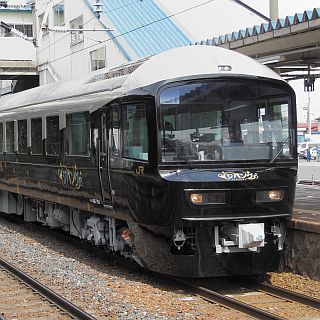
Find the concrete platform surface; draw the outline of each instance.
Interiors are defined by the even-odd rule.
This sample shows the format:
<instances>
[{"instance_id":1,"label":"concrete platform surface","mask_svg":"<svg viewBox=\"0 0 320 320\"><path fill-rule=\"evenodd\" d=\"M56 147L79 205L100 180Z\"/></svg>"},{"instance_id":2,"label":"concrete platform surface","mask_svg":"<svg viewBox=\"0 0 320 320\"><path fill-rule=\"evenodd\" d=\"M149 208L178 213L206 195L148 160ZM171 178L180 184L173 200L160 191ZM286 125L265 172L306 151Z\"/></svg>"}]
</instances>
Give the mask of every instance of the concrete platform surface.
<instances>
[{"instance_id":1,"label":"concrete platform surface","mask_svg":"<svg viewBox=\"0 0 320 320\"><path fill-rule=\"evenodd\" d=\"M288 227L291 228L309 232L320 233L320 186L314 186L310 185L306 186L297 184L297 186L295 199L294 210L292 218L288 222Z\"/></svg>"}]
</instances>

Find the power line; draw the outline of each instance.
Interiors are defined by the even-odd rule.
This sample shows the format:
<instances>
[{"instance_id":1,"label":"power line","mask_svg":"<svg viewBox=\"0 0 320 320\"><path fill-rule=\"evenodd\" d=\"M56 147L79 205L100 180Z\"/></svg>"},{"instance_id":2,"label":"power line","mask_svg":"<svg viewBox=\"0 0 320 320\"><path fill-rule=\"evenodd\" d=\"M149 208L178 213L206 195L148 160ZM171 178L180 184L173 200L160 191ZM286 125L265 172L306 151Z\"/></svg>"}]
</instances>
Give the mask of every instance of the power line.
<instances>
[{"instance_id":1,"label":"power line","mask_svg":"<svg viewBox=\"0 0 320 320\"><path fill-rule=\"evenodd\" d=\"M195 9L216 1L217 0L209 0L199 4L180 11L170 15L164 17L153 21L149 23L138 27L128 31L122 33L118 35L113 36L110 38L100 42L101 43L105 43L131 33L149 26L160 22L171 18L181 14ZM94 44L89 46L88 46L60 57L56 59L50 61L50 63L53 63L59 61L72 55L76 53L78 53L96 46L98 44ZM38 52L38 54L45 50L49 48L69 35L66 35ZM120 9L120 8L140 2L140 0L138 0L123 6L118 7L106 12L107 13L116 10ZM13 77L7 80L13 80L23 75L25 73L23 73L18 76ZM10 69L6 69L6 70L10 70L13 68L8 68ZM93 18L87 22L86 23L90 21L95 18Z\"/></svg>"},{"instance_id":2,"label":"power line","mask_svg":"<svg viewBox=\"0 0 320 320\"><path fill-rule=\"evenodd\" d=\"M271 19L267 17L260 12L256 10L250 6L244 3L243 1L239 0L233 0L234 2L243 7L249 11L253 13L264 20L268 21L269 23L271 20Z\"/></svg>"},{"instance_id":3,"label":"power line","mask_svg":"<svg viewBox=\"0 0 320 320\"><path fill-rule=\"evenodd\" d=\"M190 11L207 4L215 1L217 0L208 0L208 1L180 11L176 13L167 16L151 22L147 24L141 26L122 33L118 35L112 37L103 41L101 41L101 43L105 43L107 42L123 36L127 34L131 33L149 26L155 24L181 14ZM95 44L94 44L70 53L64 56L63 56L51 61L51 63L59 61L75 53L78 53L87 49L89 49L97 45Z\"/></svg>"},{"instance_id":4,"label":"power line","mask_svg":"<svg viewBox=\"0 0 320 320\"><path fill-rule=\"evenodd\" d=\"M37 52L36 55L46 50L51 48L52 46L69 36L69 34L66 35L51 43L46 47ZM139 2L142 0L137 0L126 4L112 9L105 12L105 13L109 13L134 4ZM26 73L21 73L20 75L12 77L6 80L13 80L19 78L19 77L24 75ZM94 19L95 19L95 15L94 17L82 24L85 25ZM7 71L9 71L13 69L13 67L5 69ZM92 39L91 40L101 43L101 41L100 41ZM33 55L28 59L31 59L35 56ZM87 37L85 37L89 39L91 38Z\"/></svg>"}]
</instances>

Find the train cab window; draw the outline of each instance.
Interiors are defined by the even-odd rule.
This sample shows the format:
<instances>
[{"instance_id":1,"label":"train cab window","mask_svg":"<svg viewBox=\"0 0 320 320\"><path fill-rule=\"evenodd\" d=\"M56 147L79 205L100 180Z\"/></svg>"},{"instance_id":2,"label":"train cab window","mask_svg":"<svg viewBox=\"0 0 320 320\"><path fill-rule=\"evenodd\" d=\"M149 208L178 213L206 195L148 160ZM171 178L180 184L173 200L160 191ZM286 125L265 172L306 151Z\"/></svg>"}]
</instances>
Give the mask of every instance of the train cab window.
<instances>
[{"instance_id":1,"label":"train cab window","mask_svg":"<svg viewBox=\"0 0 320 320\"><path fill-rule=\"evenodd\" d=\"M59 116L48 116L46 119L46 128L47 132L46 147L46 153L49 155L58 155L60 152L60 143L59 120Z\"/></svg>"},{"instance_id":2,"label":"train cab window","mask_svg":"<svg viewBox=\"0 0 320 320\"><path fill-rule=\"evenodd\" d=\"M236 79L228 80L222 79L220 80L189 83L166 88L160 93L160 113L159 124L162 161L166 162L237 161L284 161L294 156L290 143L292 129L289 121L290 117L291 99L287 87L263 81Z\"/></svg>"},{"instance_id":3,"label":"train cab window","mask_svg":"<svg viewBox=\"0 0 320 320\"><path fill-rule=\"evenodd\" d=\"M148 160L148 138L147 129L146 108L146 104L139 103L141 104L132 104L124 105L123 110L123 156L125 157L143 160Z\"/></svg>"},{"instance_id":4,"label":"train cab window","mask_svg":"<svg viewBox=\"0 0 320 320\"><path fill-rule=\"evenodd\" d=\"M18 120L18 153L22 154L26 154L27 152L27 120Z\"/></svg>"},{"instance_id":5,"label":"train cab window","mask_svg":"<svg viewBox=\"0 0 320 320\"><path fill-rule=\"evenodd\" d=\"M3 154L3 142L4 138L3 129L3 123L0 123L0 154Z\"/></svg>"},{"instance_id":6,"label":"train cab window","mask_svg":"<svg viewBox=\"0 0 320 320\"><path fill-rule=\"evenodd\" d=\"M12 121L8 122L6 122L6 151L9 155L10 154L14 153L14 122Z\"/></svg>"},{"instance_id":7,"label":"train cab window","mask_svg":"<svg viewBox=\"0 0 320 320\"><path fill-rule=\"evenodd\" d=\"M42 154L42 148L43 150L42 143L42 119L40 118L34 118L36 119L31 119L31 150L32 154Z\"/></svg>"},{"instance_id":8,"label":"train cab window","mask_svg":"<svg viewBox=\"0 0 320 320\"><path fill-rule=\"evenodd\" d=\"M79 113L68 114L66 117L67 124L66 128L65 143L65 150L67 155L89 156L90 129L89 116L89 112L81 112Z\"/></svg>"}]
</instances>

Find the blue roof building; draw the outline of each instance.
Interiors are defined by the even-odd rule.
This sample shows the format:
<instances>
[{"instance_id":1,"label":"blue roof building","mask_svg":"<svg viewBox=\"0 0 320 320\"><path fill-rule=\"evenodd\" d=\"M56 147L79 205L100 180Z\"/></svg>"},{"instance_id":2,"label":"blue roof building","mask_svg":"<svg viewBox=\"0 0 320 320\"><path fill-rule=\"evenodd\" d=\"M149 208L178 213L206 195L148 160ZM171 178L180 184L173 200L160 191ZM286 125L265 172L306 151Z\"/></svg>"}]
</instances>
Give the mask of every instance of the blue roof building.
<instances>
[{"instance_id":1,"label":"blue roof building","mask_svg":"<svg viewBox=\"0 0 320 320\"><path fill-rule=\"evenodd\" d=\"M112 1L102 0L104 12L116 30L114 35L121 36L126 43L130 46L138 58L141 58L152 55L174 48L191 44L191 41L174 22L171 18L165 14L157 4L155 0L141 1L137 1L129 3L125 0L114 0Z\"/></svg>"}]
</instances>

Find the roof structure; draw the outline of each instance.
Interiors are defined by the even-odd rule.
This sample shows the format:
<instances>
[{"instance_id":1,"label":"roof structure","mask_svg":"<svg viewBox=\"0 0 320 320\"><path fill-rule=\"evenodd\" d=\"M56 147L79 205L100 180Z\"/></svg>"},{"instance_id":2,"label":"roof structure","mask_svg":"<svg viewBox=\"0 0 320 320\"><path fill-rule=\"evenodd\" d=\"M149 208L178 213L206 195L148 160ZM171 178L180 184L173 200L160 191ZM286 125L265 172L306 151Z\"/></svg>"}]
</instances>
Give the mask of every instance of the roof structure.
<instances>
[{"instance_id":1,"label":"roof structure","mask_svg":"<svg viewBox=\"0 0 320 320\"><path fill-rule=\"evenodd\" d=\"M314 79L320 77L320 48L319 44L320 22L320 8L315 8L312 10L307 10L302 13L297 13L292 16L287 16L268 23L264 23L215 37L194 43L200 45L218 46L238 51L256 59L272 68L277 70L286 80L305 79L308 88L306 91L314 91Z\"/></svg>"},{"instance_id":2,"label":"roof structure","mask_svg":"<svg viewBox=\"0 0 320 320\"><path fill-rule=\"evenodd\" d=\"M284 18L280 18L275 21L271 21L268 23L264 23L229 33L208 39L197 42L194 44L209 45L215 45L217 46L233 42L241 41L254 36L265 36L264 38L280 35L282 35L300 30L307 27L308 28L320 23L316 20L320 18L320 8L315 8L312 10L307 10L302 13L297 13L293 16L287 16ZM273 34L267 34L271 32Z\"/></svg>"},{"instance_id":3,"label":"roof structure","mask_svg":"<svg viewBox=\"0 0 320 320\"><path fill-rule=\"evenodd\" d=\"M125 0L114 0L112 1L102 0L103 8L104 12L111 22L116 30L115 35L122 35L122 37L136 54L137 58L141 58L156 54L167 50L191 44L191 41L166 13L156 4L155 0L141 1L136 1L129 3Z\"/></svg>"}]
</instances>

